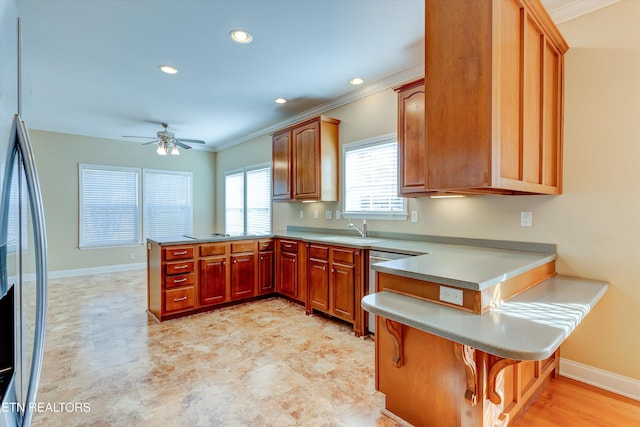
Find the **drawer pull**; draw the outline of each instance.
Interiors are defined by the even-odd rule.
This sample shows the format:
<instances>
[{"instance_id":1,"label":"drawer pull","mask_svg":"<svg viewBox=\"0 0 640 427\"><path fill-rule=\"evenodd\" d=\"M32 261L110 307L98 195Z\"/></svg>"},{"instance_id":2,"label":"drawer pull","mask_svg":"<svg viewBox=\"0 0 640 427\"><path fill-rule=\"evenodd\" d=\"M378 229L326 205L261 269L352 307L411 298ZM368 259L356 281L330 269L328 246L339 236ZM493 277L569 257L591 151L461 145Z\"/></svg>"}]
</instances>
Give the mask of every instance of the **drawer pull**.
<instances>
[{"instance_id":1,"label":"drawer pull","mask_svg":"<svg viewBox=\"0 0 640 427\"><path fill-rule=\"evenodd\" d=\"M187 253L187 251L174 251L173 254L176 255L186 255Z\"/></svg>"},{"instance_id":2,"label":"drawer pull","mask_svg":"<svg viewBox=\"0 0 640 427\"><path fill-rule=\"evenodd\" d=\"M187 281L187 278L183 278L179 279L174 279L173 282L174 284L179 283L181 283Z\"/></svg>"},{"instance_id":3,"label":"drawer pull","mask_svg":"<svg viewBox=\"0 0 640 427\"><path fill-rule=\"evenodd\" d=\"M173 302L178 302L187 300L187 296L185 296L178 298L174 298Z\"/></svg>"},{"instance_id":4,"label":"drawer pull","mask_svg":"<svg viewBox=\"0 0 640 427\"><path fill-rule=\"evenodd\" d=\"M174 269L184 269L189 267L189 265L183 265L179 266L175 266Z\"/></svg>"}]
</instances>

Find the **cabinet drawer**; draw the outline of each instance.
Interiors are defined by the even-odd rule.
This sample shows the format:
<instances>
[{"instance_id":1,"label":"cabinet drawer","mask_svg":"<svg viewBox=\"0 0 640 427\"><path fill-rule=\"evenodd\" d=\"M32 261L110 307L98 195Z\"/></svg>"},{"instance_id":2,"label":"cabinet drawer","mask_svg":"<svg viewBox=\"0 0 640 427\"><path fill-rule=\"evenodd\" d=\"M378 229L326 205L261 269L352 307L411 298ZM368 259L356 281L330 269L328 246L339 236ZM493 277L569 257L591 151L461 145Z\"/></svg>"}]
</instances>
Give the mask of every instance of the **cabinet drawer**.
<instances>
[{"instance_id":1,"label":"cabinet drawer","mask_svg":"<svg viewBox=\"0 0 640 427\"><path fill-rule=\"evenodd\" d=\"M258 244L259 248L259 251L272 251L274 247L274 243L273 240L260 240Z\"/></svg>"},{"instance_id":2,"label":"cabinet drawer","mask_svg":"<svg viewBox=\"0 0 640 427\"><path fill-rule=\"evenodd\" d=\"M195 295L194 286L189 287L170 290L165 291L165 312L176 311L190 308L194 306L195 299Z\"/></svg>"},{"instance_id":3,"label":"cabinet drawer","mask_svg":"<svg viewBox=\"0 0 640 427\"><path fill-rule=\"evenodd\" d=\"M309 257L311 258L323 260L328 260L329 251L329 247L327 246L318 245L314 244L311 244L309 248Z\"/></svg>"},{"instance_id":4,"label":"cabinet drawer","mask_svg":"<svg viewBox=\"0 0 640 427\"><path fill-rule=\"evenodd\" d=\"M354 264L354 250L337 248L332 248L333 261L336 262L348 264Z\"/></svg>"},{"instance_id":5,"label":"cabinet drawer","mask_svg":"<svg viewBox=\"0 0 640 427\"><path fill-rule=\"evenodd\" d=\"M297 253L298 245L299 244L295 241L281 240L279 243L280 246L280 250L284 252L290 252Z\"/></svg>"},{"instance_id":6,"label":"cabinet drawer","mask_svg":"<svg viewBox=\"0 0 640 427\"><path fill-rule=\"evenodd\" d=\"M194 261L184 261L182 262L174 262L166 264L165 269L167 275L184 274L189 273L194 271L194 265L195 265Z\"/></svg>"},{"instance_id":7,"label":"cabinet drawer","mask_svg":"<svg viewBox=\"0 0 640 427\"><path fill-rule=\"evenodd\" d=\"M200 246L200 256L203 257L208 256L225 255L227 251L227 243L221 243L219 244L204 244Z\"/></svg>"},{"instance_id":8,"label":"cabinet drawer","mask_svg":"<svg viewBox=\"0 0 640 427\"><path fill-rule=\"evenodd\" d=\"M234 253L249 252L253 252L254 244L255 243L251 240L246 240L248 241L233 242L231 245L231 252Z\"/></svg>"},{"instance_id":9,"label":"cabinet drawer","mask_svg":"<svg viewBox=\"0 0 640 427\"><path fill-rule=\"evenodd\" d=\"M179 275L171 276L167 276L165 279L165 288L171 288L183 286L192 285L195 283L195 273L190 273L188 274Z\"/></svg>"},{"instance_id":10,"label":"cabinet drawer","mask_svg":"<svg viewBox=\"0 0 640 427\"><path fill-rule=\"evenodd\" d=\"M193 258L194 254L194 246L187 246L185 247L172 247L164 249L164 259L168 261L170 260L185 259Z\"/></svg>"}]
</instances>

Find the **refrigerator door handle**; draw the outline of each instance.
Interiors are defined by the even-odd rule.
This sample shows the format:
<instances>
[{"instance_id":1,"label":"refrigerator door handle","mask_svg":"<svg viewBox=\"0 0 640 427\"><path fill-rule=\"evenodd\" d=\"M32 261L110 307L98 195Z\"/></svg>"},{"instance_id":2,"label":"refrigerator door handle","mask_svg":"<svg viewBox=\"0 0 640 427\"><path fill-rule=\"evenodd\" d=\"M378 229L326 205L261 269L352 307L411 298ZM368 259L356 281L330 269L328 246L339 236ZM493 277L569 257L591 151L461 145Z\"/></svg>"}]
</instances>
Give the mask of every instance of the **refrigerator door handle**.
<instances>
[{"instance_id":1,"label":"refrigerator door handle","mask_svg":"<svg viewBox=\"0 0 640 427\"><path fill-rule=\"evenodd\" d=\"M24 168L30 206L35 248L36 286L36 315L32 359L29 383L26 396L22 426L30 426L42 365L46 325L47 303L47 245L45 219L39 182L31 144L26 125L17 114L15 120L17 128L17 145L20 152Z\"/></svg>"}]
</instances>

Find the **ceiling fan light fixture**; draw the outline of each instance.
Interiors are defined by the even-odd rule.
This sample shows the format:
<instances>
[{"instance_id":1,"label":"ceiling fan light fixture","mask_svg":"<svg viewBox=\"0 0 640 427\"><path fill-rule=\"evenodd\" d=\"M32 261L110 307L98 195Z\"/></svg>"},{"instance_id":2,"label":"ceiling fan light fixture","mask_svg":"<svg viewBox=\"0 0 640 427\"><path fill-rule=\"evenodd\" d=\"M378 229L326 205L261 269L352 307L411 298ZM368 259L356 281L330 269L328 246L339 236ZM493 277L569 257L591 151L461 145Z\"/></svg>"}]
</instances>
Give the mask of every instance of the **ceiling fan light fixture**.
<instances>
[{"instance_id":1,"label":"ceiling fan light fixture","mask_svg":"<svg viewBox=\"0 0 640 427\"><path fill-rule=\"evenodd\" d=\"M167 154L167 146L165 142L164 141L160 141L162 142L159 142L156 152L159 155L166 156Z\"/></svg>"},{"instance_id":2,"label":"ceiling fan light fixture","mask_svg":"<svg viewBox=\"0 0 640 427\"><path fill-rule=\"evenodd\" d=\"M169 154L176 156L180 155L180 153L177 145L174 144L172 147L171 153Z\"/></svg>"},{"instance_id":3,"label":"ceiling fan light fixture","mask_svg":"<svg viewBox=\"0 0 640 427\"><path fill-rule=\"evenodd\" d=\"M235 42L243 44L247 44L252 42L253 38L251 34L243 30L234 30L229 33L229 34L232 40Z\"/></svg>"},{"instance_id":4,"label":"ceiling fan light fixture","mask_svg":"<svg viewBox=\"0 0 640 427\"><path fill-rule=\"evenodd\" d=\"M167 74L177 74L178 72L177 68L173 66L169 65L160 65L159 67L161 71Z\"/></svg>"}]
</instances>

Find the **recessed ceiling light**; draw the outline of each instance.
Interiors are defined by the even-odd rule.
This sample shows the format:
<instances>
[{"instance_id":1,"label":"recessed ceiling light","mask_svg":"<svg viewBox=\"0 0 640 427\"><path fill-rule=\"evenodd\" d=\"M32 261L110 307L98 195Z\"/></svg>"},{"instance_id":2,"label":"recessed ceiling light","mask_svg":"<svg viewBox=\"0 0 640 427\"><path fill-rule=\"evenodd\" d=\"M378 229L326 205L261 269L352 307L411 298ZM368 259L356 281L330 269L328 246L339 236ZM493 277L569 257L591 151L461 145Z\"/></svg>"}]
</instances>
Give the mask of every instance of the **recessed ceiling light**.
<instances>
[{"instance_id":1,"label":"recessed ceiling light","mask_svg":"<svg viewBox=\"0 0 640 427\"><path fill-rule=\"evenodd\" d=\"M161 65L159 67L161 71L167 74L177 74L178 72L177 68L174 67L170 65Z\"/></svg>"},{"instance_id":2,"label":"recessed ceiling light","mask_svg":"<svg viewBox=\"0 0 640 427\"><path fill-rule=\"evenodd\" d=\"M234 30L230 32L230 36L232 40L238 43L242 43L245 44L250 43L253 39L252 35L245 31L241 30Z\"/></svg>"},{"instance_id":3,"label":"recessed ceiling light","mask_svg":"<svg viewBox=\"0 0 640 427\"><path fill-rule=\"evenodd\" d=\"M352 85L360 85L364 83L364 81L363 79L359 77L356 77L348 81Z\"/></svg>"},{"instance_id":4,"label":"recessed ceiling light","mask_svg":"<svg viewBox=\"0 0 640 427\"><path fill-rule=\"evenodd\" d=\"M278 98L274 100L274 102L279 104L283 104L287 103L287 100L283 98Z\"/></svg>"}]
</instances>

